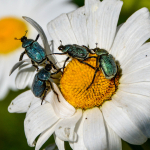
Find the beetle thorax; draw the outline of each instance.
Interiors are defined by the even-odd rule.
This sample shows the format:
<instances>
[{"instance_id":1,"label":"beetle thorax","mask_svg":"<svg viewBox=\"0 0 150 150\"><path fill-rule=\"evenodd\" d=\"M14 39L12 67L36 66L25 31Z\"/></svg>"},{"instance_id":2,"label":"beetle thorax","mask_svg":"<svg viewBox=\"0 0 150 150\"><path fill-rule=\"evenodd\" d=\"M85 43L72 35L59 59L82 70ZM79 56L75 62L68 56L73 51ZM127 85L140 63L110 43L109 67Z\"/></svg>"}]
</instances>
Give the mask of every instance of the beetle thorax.
<instances>
[{"instance_id":1,"label":"beetle thorax","mask_svg":"<svg viewBox=\"0 0 150 150\"><path fill-rule=\"evenodd\" d=\"M22 42L22 47L25 48L28 46L29 46L35 41L31 39L27 39Z\"/></svg>"},{"instance_id":2,"label":"beetle thorax","mask_svg":"<svg viewBox=\"0 0 150 150\"><path fill-rule=\"evenodd\" d=\"M44 68L40 70L37 74L38 74L38 78L41 80L48 80L50 77L51 73Z\"/></svg>"},{"instance_id":3,"label":"beetle thorax","mask_svg":"<svg viewBox=\"0 0 150 150\"><path fill-rule=\"evenodd\" d=\"M95 48L94 50L96 54L100 56L101 55L108 54L108 52L106 50L98 48Z\"/></svg>"}]
</instances>

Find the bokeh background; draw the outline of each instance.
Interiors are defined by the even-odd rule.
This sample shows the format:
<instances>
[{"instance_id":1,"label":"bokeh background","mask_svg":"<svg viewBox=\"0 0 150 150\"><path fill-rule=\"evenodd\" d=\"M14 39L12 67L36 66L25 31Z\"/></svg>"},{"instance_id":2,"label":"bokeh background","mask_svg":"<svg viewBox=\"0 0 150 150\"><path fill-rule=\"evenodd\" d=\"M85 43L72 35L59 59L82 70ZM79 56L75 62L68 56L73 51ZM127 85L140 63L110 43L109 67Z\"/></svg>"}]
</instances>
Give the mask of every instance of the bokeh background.
<instances>
[{"instance_id":1,"label":"bokeh background","mask_svg":"<svg viewBox=\"0 0 150 150\"><path fill-rule=\"evenodd\" d=\"M1 99L0 104L0 150L34 150L34 148L29 147L24 133L24 122L25 114L10 114L7 110L7 108L11 101L17 96L21 93L29 89L27 88L23 90L14 91L10 89L8 93L5 97L6 98ZM128 17L132 14L139 9L143 7L147 7L150 11L150 0L123 0L124 4L121 12L119 22L118 24L125 22ZM138 146L131 145L123 141L123 150L150 150L150 140L148 140L144 145ZM66 1L62 6L62 7L68 3L76 7L79 7L84 5L84 0L66 0ZM41 149L43 149L49 145L51 144L53 145L54 143L54 139L52 136L43 146ZM71 149L68 144L69 143L65 143L66 149L69 150ZM59 8L57 14L58 15L62 13ZM50 146L49 150L53 150L53 147L54 146ZM2 1L0 1L0 5L3 5ZM46 0L49 1L55 1L53 0ZM60 4L62 1L60 0ZM9 5L9 3L6 4ZM1 17L0 20L1 22ZM1 82L0 85L1 87Z\"/></svg>"}]
</instances>

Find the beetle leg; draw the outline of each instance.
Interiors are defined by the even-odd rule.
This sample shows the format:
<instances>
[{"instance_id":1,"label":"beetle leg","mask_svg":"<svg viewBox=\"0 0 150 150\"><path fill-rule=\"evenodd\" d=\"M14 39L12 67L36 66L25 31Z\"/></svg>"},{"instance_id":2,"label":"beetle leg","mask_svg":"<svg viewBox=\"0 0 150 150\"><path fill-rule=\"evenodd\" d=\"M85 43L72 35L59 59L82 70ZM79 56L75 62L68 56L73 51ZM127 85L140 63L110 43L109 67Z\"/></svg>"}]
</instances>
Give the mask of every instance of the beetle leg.
<instances>
[{"instance_id":1,"label":"beetle leg","mask_svg":"<svg viewBox=\"0 0 150 150\"><path fill-rule=\"evenodd\" d=\"M50 61L48 57L47 58L47 62L48 60L51 65L52 65L55 70L57 70L56 66Z\"/></svg>"},{"instance_id":2,"label":"beetle leg","mask_svg":"<svg viewBox=\"0 0 150 150\"><path fill-rule=\"evenodd\" d=\"M42 98L41 104L41 106L46 96L49 89L49 86L47 86L45 90Z\"/></svg>"},{"instance_id":3,"label":"beetle leg","mask_svg":"<svg viewBox=\"0 0 150 150\"><path fill-rule=\"evenodd\" d=\"M81 60L77 59L79 62L89 66L90 67L95 70L95 68L89 64Z\"/></svg>"},{"instance_id":4,"label":"beetle leg","mask_svg":"<svg viewBox=\"0 0 150 150\"><path fill-rule=\"evenodd\" d=\"M25 50L23 53L21 53L19 60L20 62L23 58L24 54L26 54Z\"/></svg>"},{"instance_id":5,"label":"beetle leg","mask_svg":"<svg viewBox=\"0 0 150 150\"><path fill-rule=\"evenodd\" d=\"M51 82L49 81L51 88L57 97L58 101L59 102L60 102L59 97L57 93L54 89Z\"/></svg>"},{"instance_id":6,"label":"beetle leg","mask_svg":"<svg viewBox=\"0 0 150 150\"><path fill-rule=\"evenodd\" d=\"M116 92L117 87L115 81L116 76L117 74L114 76L114 78L115 90Z\"/></svg>"},{"instance_id":7,"label":"beetle leg","mask_svg":"<svg viewBox=\"0 0 150 150\"><path fill-rule=\"evenodd\" d=\"M117 75L117 73L116 73L114 77L115 90L117 89L117 87L115 83L115 79ZM118 70L119 68L117 64L117 72Z\"/></svg>"},{"instance_id":8,"label":"beetle leg","mask_svg":"<svg viewBox=\"0 0 150 150\"><path fill-rule=\"evenodd\" d=\"M97 72L99 70L98 61L98 57L96 57L96 67L95 71L94 76L91 83L86 90L88 90L93 83Z\"/></svg>"},{"instance_id":9,"label":"beetle leg","mask_svg":"<svg viewBox=\"0 0 150 150\"><path fill-rule=\"evenodd\" d=\"M97 56L96 61L96 67L98 66L99 60L98 62L99 58Z\"/></svg>"},{"instance_id":10,"label":"beetle leg","mask_svg":"<svg viewBox=\"0 0 150 150\"><path fill-rule=\"evenodd\" d=\"M32 60L31 59L32 64L37 70L38 72L39 69L37 65L34 64L36 63Z\"/></svg>"},{"instance_id":11,"label":"beetle leg","mask_svg":"<svg viewBox=\"0 0 150 150\"><path fill-rule=\"evenodd\" d=\"M55 72L50 74L52 75L56 74L60 72L61 72L61 70L62 68L59 69Z\"/></svg>"},{"instance_id":12,"label":"beetle leg","mask_svg":"<svg viewBox=\"0 0 150 150\"><path fill-rule=\"evenodd\" d=\"M38 34L35 40L36 41L37 41L40 35Z\"/></svg>"},{"instance_id":13,"label":"beetle leg","mask_svg":"<svg viewBox=\"0 0 150 150\"><path fill-rule=\"evenodd\" d=\"M90 58L96 58L97 60L97 57L95 56L92 56L85 58L84 61Z\"/></svg>"},{"instance_id":14,"label":"beetle leg","mask_svg":"<svg viewBox=\"0 0 150 150\"><path fill-rule=\"evenodd\" d=\"M60 79L58 78L51 77L49 78L56 79Z\"/></svg>"},{"instance_id":15,"label":"beetle leg","mask_svg":"<svg viewBox=\"0 0 150 150\"><path fill-rule=\"evenodd\" d=\"M63 65L63 72L65 71L64 70L66 63L70 58L71 57L67 57ZM63 74L63 73L62 73L62 74Z\"/></svg>"},{"instance_id":16,"label":"beetle leg","mask_svg":"<svg viewBox=\"0 0 150 150\"><path fill-rule=\"evenodd\" d=\"M84 61L90 58L96 58L97 60L97 57L95 56L91 56L89 57L84 59L83 61ZM94 67L85 62L84 63L85 64L91 67L91 68L96 69ZM82 63L84 62L80 62Z\"/></svg>"},{"instance_id":17,"label":"beetle leg","mask_svg":"<svg viewBox=\"0 0 150 150\"><path fill-rule=\"evenodd\" d=\"M47 61L51 62L49 63L53 65L53 64L49 59L47 56L46 60L47 58Z\"/></svg>"},{"instance_id":18,"label":"beetle leg","mask_svg":"<svg viewBox=\"0 0 150 150\"><path fill-rule=\"evenodd\" d=\"M97 72L99 69L100 68L96 68L93 79L91 83L87 88L86 90L88 90L93 83Z\"/></svg>"},{"instance_id":19,"label":"beetle leg","mask_svg":"<svg viewBox=\"0 0 150 150\"><path fill-rule=\"evenodd\" d=\"M66 55L66 53L51 53L53 54L48 54L51 55L55 54L58 55Z\"/></svg>"},{"instance_id":20,"label":"beetle leg","mask_svg":"<svg viewBox=\"0 0 150 150\"><path fill-rule=\"evenodd\" d=\"M81 46L87 49L87 51L91 54L95 54L93 53L92 52L89 48L84 45Z\"/></svg>"}]
</instances>

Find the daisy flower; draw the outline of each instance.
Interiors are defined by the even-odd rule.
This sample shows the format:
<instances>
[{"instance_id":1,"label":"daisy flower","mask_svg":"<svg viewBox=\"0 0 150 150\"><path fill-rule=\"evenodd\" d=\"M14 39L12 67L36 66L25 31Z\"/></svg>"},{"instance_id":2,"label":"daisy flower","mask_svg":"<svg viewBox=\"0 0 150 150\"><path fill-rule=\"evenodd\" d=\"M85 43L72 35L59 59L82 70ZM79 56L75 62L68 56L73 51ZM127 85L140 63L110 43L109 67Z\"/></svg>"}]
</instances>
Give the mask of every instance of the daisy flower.
<instances>
[{"instance_id":1,"label":"daisy flower","mask_svg":"<svg viewBox=\"0 0 150 150\"><path fill-rule=\"evenodd\" d=\"M52 134L54 135L56 144L60 150L64 150L64 141L68 141L72 149L77 150L121 150L122 148L121 139L131 144L140 145L144 143L150 136L150 71L150 43L146 43L150 36L150 14L147 8L143 8L134 13L125 23L117 27L119 16L123 2L119 0L104 0L101 2L98 0L85 0L85 6L78 9L70 13L61 15L55 19L48 23L48 30L52 39L54 40L54 49L57 54L61 39L63 45L72 44L84 45L92 49L96 47L95 43L98 43L99 48L107 50L115 59L119 66L116 77L111 79L106 79L101 70L97 72L94 82L88 90L87 89L93 78L95 71L88 66L80 63L75 59L68 63L61 78L59 86L54 83L53 84L55 91L59 94L60 102L58 102L56 95L51 91L47 96L42 106L41 104L41 100L35 97L30 90L23 93L14 99L8 108L9 112L23 113L26 112L26 117L24 123L25 133L29 146L35 146L35 150L39 150L42 146ZM61 67L67 56L61 55L56 55ZM85 61L95 67L96 60L92 58Z\"/></svg>"},{"instance_id":2,"label":"daisy flower","mask_svg":"<svg viewBox=\"0 0 150 150\"><path fill-rule=\"evenodd\" d=\"M53 1L49 0L31 0L30 2L25 0L0 0L0 11L1 9L0 18L0 69L1 67L0 80L1 85L0 88L0 99L2 99L5 97L9 90L9 88L16 90L15 84L15 80L16 74L13 74L10 78L9 76L9 72L12 66L12 64L16 63L16 60L19 60L19 56L23 51L23 49L19 40L14 40L15 37L20 38L24 35L25 35L25 31L28 30L28 36L31 38L35 39L38 33L21 18L24 14L25 15L29 16L40 22L45 31L46 31L46 25L48 21L54 19L54 18L62 13L65 13L73 10L77 7L72 4L69 4L67 0L57 0Z\"/></svg>"}]
</instances>

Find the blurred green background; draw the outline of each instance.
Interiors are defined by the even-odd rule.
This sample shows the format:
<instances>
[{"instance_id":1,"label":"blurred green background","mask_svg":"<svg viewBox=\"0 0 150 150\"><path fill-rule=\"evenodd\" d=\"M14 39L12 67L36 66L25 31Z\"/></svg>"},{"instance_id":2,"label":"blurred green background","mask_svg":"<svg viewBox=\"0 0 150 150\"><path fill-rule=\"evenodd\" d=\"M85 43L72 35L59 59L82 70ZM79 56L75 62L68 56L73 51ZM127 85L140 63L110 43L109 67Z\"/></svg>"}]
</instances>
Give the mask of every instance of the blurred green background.
<instances>
[{"instance_id":1,"label":"blurred green background","mask_svg":"<svg viewBox=\"0 0 150 150\"><path fill-rule=\"evenodd\" d=\"M18 95L27 89L23 90L21 90L17 92L10 91L6 98L2 101L0 101L0 150L34 150L34 148L29 147L24 133L24 122L25 114L12 114L8 113L7 108L11 101ZM127 18L132 14L139 9L143 7L147 7L150 11L150 0L123 0L124 4L120 15L119 24L120 24L126 21ZM150 150L150 141L149 139L146 143L140 146L138 146L130 145L125 142L123 142L123 150ZM77 5L78 6L82 6L84 5L84 1L82 0L73 0L69 2ZM45 148L47 146L51 143L54 143L54 139L52 136L43 146L41 149ZM70 149L68 143L65 144L67 150L69 150Z\"/></svg>"}]
</instances>

